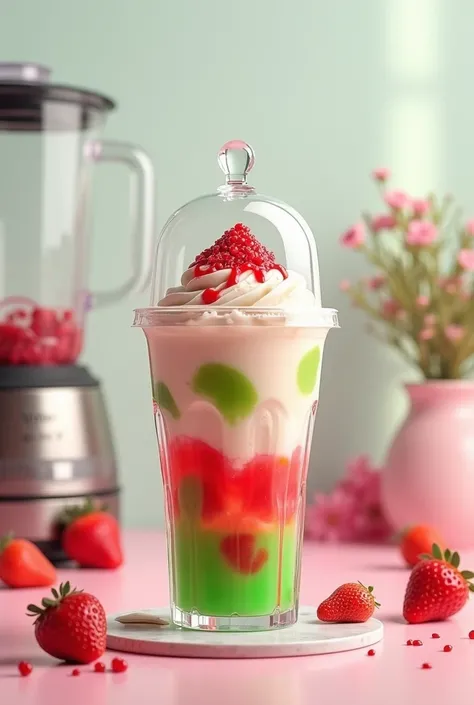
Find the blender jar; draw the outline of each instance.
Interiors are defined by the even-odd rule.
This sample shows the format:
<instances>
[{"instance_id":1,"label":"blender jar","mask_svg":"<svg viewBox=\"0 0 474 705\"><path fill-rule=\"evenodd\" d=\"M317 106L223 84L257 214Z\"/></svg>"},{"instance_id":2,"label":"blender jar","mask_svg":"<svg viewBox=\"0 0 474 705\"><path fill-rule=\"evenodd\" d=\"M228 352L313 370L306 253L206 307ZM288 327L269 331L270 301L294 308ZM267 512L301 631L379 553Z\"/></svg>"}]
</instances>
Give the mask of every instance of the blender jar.
<instances>
[{"instance_id":1,"label":"blender jar","mask_svg":"<svg viewBox=\"0 0 474 705\"><path fill-rule=\"evenodd\" d=\"M222 147L217 158L227 180L215 193L192 201L173 214L163 229L157 247L150 308L135 311L135 325L144 329L149 353L154 410L166 509L172 619L176 625L193 629L250 631L288 626L297 620L307 472L313 425L318 402L322 353L328 329L337 326L336 311L322 308L316 245L305 220L290 206L257 193L246 181L254 162L254 153L248 144L233 140Z\"/></svg>"},{"instance_id":2,"label":"blender jar","mask_svg":"<svg viewBox=\"0 0 474 705\"><path fill-rule=\"evenodd\" d=\"M119 299L130 292L141 290L148 281L148 264L153 240L153 170L149 158L140 150L125 144L101 141L100 136L107 114L116 106L112 100L98 93L50 82L49 69L35 64L0 63L0 365L65 365L75 363L82 349L85 312L92 306L99 306ZM88 292L88 215L92 173L95 162L119 161L130 168L136 205L135 221L132 225L132 270L127 281L113 291L94 293Z\"/></svg>"}]
</instances>

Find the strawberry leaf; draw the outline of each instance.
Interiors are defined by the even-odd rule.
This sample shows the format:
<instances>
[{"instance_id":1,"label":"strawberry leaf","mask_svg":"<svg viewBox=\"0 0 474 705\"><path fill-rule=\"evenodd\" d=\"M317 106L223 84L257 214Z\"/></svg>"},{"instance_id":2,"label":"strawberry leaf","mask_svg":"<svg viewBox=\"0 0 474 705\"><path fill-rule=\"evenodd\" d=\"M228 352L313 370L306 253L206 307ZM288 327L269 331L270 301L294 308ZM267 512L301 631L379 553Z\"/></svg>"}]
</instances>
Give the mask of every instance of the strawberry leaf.
<instances>
[{"instance_id":1,"label":"strawberry leaf","mask_svg":"<svg viewBox=\"0 0 474 705\"><path fill-rule=\"evenodd\" d=\"M433 544L432 549L432 554L434 558L441 560L443 559L443 556L440 548L437 544Z\"/></svg>"},{"instance_id":2,"label":"strawberry leaf","mask_svg":"<svg viewBox=\"0 0 474 705\"><path fill-rule=\"evenodd\" d=\"M473 584L469 584L469 590L472 592L474 592L474 586Z\"/></svg>"},{"instance_id":3,"label":"strawberry leaf","mask_svg":"<svg viewBox=\"0 0 474 705\"><path fill-rule=\"evenodd\" d=\"M463 571L462 570L461 574L466 580L470 580L470 579L474 578L474 572L467 570Z\"/></svg>"},{"instance_id":4,"label":"strawberry leaf","mask_svg":"<svg viewBox=\"0 0 474 705\"><path fill-rule=\"evenodd\" d=\"M450 550L448 549L447 548L444 554L444 557L447 562L450 562L451 558L452 555Z\"/></svg>"},{"instance_id":5,"label":"strawberry leaf","mask_svg":"<svg viewBox=\"0 0 474 705\"><path fill-rule=\"evenodd\" d=\"M451 558L451 564L454 568L458 568L460 563L460 557L458 553L456 552L454 552Z\"/></svg>"}]
</instances>

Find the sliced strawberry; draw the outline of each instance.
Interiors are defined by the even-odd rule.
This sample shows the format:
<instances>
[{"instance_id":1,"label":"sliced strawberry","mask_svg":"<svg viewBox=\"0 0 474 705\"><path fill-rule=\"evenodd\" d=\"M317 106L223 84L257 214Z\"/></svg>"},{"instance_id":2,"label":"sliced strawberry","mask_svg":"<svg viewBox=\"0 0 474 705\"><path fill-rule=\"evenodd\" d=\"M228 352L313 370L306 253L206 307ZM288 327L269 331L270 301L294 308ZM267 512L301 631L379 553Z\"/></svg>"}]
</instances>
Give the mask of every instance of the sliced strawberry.
<instances>
[{"instance_id":1,"label":"sliced strawberry","mask_svg":"<svg viewBox=\"0 0 474 705\"><path fill-rule=\"evenodd\" d=\"M245 575L255 574L260 571L268 559L268 553L266 549L262 548L256 549L256 536L249 534L233 534L225 537L221 542L220 549L225 558L234 570Z\"/></svg>"}]
</instances>

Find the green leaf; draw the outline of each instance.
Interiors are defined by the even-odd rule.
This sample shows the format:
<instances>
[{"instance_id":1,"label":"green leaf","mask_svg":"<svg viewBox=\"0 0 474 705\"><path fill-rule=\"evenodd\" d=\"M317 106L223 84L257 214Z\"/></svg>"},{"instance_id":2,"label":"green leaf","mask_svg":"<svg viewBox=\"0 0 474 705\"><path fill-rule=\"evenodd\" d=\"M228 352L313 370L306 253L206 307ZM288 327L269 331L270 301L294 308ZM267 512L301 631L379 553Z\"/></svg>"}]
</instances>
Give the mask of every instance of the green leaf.
<instances>
[{"instance_id":1,"label":"green leaf","mask_svg":"<svg viewBox=\"0 0 474 705\"><path fill-rule=\"evenodd\" d=\"M43 610L39 607L38 606L33 604L29 604L27 607L28 612L32 613L30 616L41 614L42 614Z\"/></svg>"},{"instance_id":2,"label":"green leaf","mask_svg":"<svg viewBox=\"0 0 474 705\"><path fill-rule=\"evenodd\" d=\"M300 392L305 395L310 395L313 391L316 385L321 356L321 352L318 345L305 354L302 358L298 366L297 373L297 382Z\"/></svg>"},{"instance_id":3,"label":"green leaf","mask_svg":"<svg viewBox=\"0 0 474 705\"><path fill-rule=\"evenodd\" d=\"M56 605L55 601L49 598L43 598L41 602L44 608L54 607Z\"/></svg>"},{"instance_id":4,"label":"green leaf","mask_svg":"<svg viewBox=\"0 0 474 705\"><path fill-rule=\"evenodd\" d=\"M163 381L158 381L154 383L154 400L159 407L169 412L173 419L178 420L180 417L180 412L172 394L168 386Z\"/></svg>"},{"instance_id":5,"label":"green leaf","mask_svg":"<svg viewBox=\"0 0 474 705\"><path fill-rule=\"evenodd\" d=\"M452 555L450 550L448 549L446 549L444 555L445 560L448 562L450 562L451 556Z\"/></svg>"},{"instance_id":6,"label":"green leaf","mask_svg":"<svg viewBox=\"0 0 474 705\"><path fill-rule=\"evenodd\" d=\"M229 424L233 425L251 414L258 402L258 394L253 384L248 377L234 367L218 363L209 363L201 366L197 371L192 380L192 387L195 393L208 399L220 412Z\"/></svg>"},{"instance_id":7,"label":"green leaf","mask_svg":"<svg viewBox=\"0 0 474 705\"><path fill-rule=\"evenodd\" d=\"M442 552L440 548L437 544L433 544L432 547L432 556L437 559L442 560L443 558Z\"/></svg>"},{"instance_id":8,"label":"green leaf","mask_svg":"<svg viewBox=\"0 0 474 705\"><path fill-rule=\"evenodd\" d=\"M54 588L52 588L52 593L55 598L55 599L59 599L59 595L56 589Z\"/></svg>"},{"instance_id":9,"label":"green leaf","mask_svg":"<svg viewBox=\"0 0 474 705\"><path fill-rule=\"evenodd\" d=\"M452 555L451 560L451 565L456 568L458 568L460 564L460 555L456 552L455 551Z\"/></svg>"},{"instance_id":10,"label":"green leaf","mask_svg":"<svg viewBox=\"0 0 474 705\"><path fill-rule=\"evenodd\" d=\"M474 586L473 584L469 584L469 590L472 592L474 592Z\"/></svg>"},{"instance_id":11,"label":"green leaf","mask_svg":"<svg viewBox=\"0 0 474 705\"><path fill-rule=\"evenodd\" d=\"M462 570L461 575L467 580L469 580L474 578L474 572L467 570L463 571Z\"/></svg>"}]
</instances>

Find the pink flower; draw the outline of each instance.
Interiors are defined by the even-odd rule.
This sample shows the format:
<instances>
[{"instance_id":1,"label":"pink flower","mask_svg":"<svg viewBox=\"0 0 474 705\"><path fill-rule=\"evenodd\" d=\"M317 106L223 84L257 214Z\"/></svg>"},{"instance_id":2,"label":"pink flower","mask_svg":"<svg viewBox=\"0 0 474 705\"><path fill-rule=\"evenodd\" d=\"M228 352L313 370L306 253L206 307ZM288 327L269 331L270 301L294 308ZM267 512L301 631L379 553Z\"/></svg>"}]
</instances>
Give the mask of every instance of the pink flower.
<instances>
[{"instance_id":1,"label":"pink flower","mask_svg":"<svg viewBox=\"0 0 474 705\"><path fill-rule=\"evenodd\" d=\"M412 210L415 216L420 217L426 214L430 209L430 203L423 199L413 199L411 203Z\"/></svg>"},{"instance_id":2,"label":"pink flower","mask_svg":"<svg viewBox=\"0 0 474 705\"><path fill-rule=\"evenodd\" d=\"M425 295L421 295L417 297L416 302L419 307L425 307L429 305L430 301L429 297Z\"/></svg>"},{"instance_id":3,"label":"pink flower","mask_svg":"<svg viewBox=\"0 0 474 705\"><path fill-rule=\"evenodd\" d=\"M433 338L435 334L435 332L432 328L428 327L424 327L420 332L419 336L420 340L425 341L427 341Z\"/></svg>"},{"instance_id":4,"label":"pink flower","mask_svg":"<svg viewBox=\"0 0 474 705\"><path fill-rule=\"evenodd\" d=\"M376 232L378 232L384 229L390 230L396 227L396 220L393 215L389 214L380 214L373 217L371 224L372 229Z\"/></svg>"},{"instance_id":5,"label":"pink flower","mask_svg":"<svg viewBox=\"0 0 474 705\"><path fill-rule=\"evenodd\" d=\"M437 319L435 314L431 313L424 316L424 325L430 327L435 325Z\"/></svg>"},{"instance_id":6,"label":"pink flower","mask_svg":"<svg viewBox=\"0 0 474 705\"><path fill-rule=\"evenodd\" d=\"M388 180L390 177L391 173L389 169L384 167L380 167L375 169L372 173L372 177L376 180L380 182L384 182Z\"/></svg>"},{"instance_id":7,"label":"pink flower","mask_svg":"<svg viewBox=\"0 0 474 705\"><path fill-rule=\"evenodd\" d=\"M457 260L461 267L466 270L470 271L474 271L474 250L464 249L459 252Z\"/></svg>"},{"instance_id":8,"label":"pink flower","mask_svg":"<svg viewBox=\"0 0 474 705\"><path fill-rule=\"evenodd\" d=\"M369 279L367 283L369 289L374 290L374 291L378 290L384 286L386 280L384 275L380 274Z\"/></svg>"},{"instance_id":9,"label":"pink flower","mask_svg":"<svg viewBox=\"0 0 474 705\"><path fill-rule=\"evenodd\" d=\"M427 246L432 244L436 240L437 234L437 228L433 223L422 221L412 221L408 227L406 239L407 244L411 246Z\"/></svg>"},{"instance_id":10,"label":"pink flower","mask_svg":"<svg viewBox=\"0 0 474 705\"><path fill-rule=\"evenodd\" d=\"M385 194L384 198L385 202L388 206L394 210L400 210L409 206L411 202L409 196L405 192L399 191L390 191Z\"/></svg>"},{"instance_id":11,"label":"pink flower","mask_svg":"<svg viewBox=\"0 0 474 705\"><path fill-rule=\"evenodd\" d=\"M351 286L351 282L349 280L345 279L346 280L342 280L339 285L339 289L344 292L350 291L349 290Z\"/></svg>"},{"instance_id":12,"label":"pink flower","mask_svg":"<svg viewBox=\"0 0 474 705\"><path fill-rule=\"evenodd\" d=\"M354 510L354 504L349 495L340 489L336 488L333 493L328 495L322 494L316 494L314 498L314 505L307 507L306 520L306 534L312 538L317 540L330 541L350 541L352 530L352 517Z\"/></svg>"},{"instance_id":13,"label":"pink flower","mask_svg":"<svg viewBox=\"0 0 474 705\"><path fill-rule=\"evenodd\" d=\"M474 219L469 219L471 220L468 220L465 226L465 229L468 234L474 236Z\"/></svg>"},{"instance_id":14,"label":"pink flower","mask_svg":"<svg viewBox=\"0 0 474 705\"><path fill-rule=\"evenodd\" d=\"M461 325L451 324L445 327L444 330L445 337L452 342L456 342L460 340L464 335L464 329Z\"/></svg>"},{"instance_id":15,"label":"pink flower","mask_svg":"<svg viewBox=\"0 0 474 705\"><path fill-rule=\"evenodd\" d=\"M381 311L384 318L390 319L396 317L399 312L401 308L400 304L395 300L391 298L386 298L382 303L382 309Z\"/></svg>"},{"instance_id":16,"label":"pink flower","mask_svg":"<svg viewBox=\"0 0 474 705\"><path fill-rule=\"evenodd\" d=\"M462 286L462 282L461 278L454 276L450 277L440 277L438 280L438 285L447 293L452 295L457 294L459 286Z\"/></svg>"},{"instance_id":17,"label":"pink flower","mask_svg":"<svg viewBox=\"0 0 474 705\"><path fill-rule=\"evenodd\" d=\"M320 540L364 542L382 542L388 539L392 531L383 513L380 498L380 473L371 466L369 459L365 456L361 456L349 463L344 477L337 484L331 495L316 495L314 504L307 509L306 530L307 535Z\"/></svg>"},{"instance_id":18,"label":"pink flower","mask_svg":"<svg viewBox=\"0 0 474 705\"><path fill-rule=\"evenodd\" d=\"M343 234L341 238L341 244L345 247L355 249L359 247L364 243L365 239L365 231L363 223L357 223Z\"/></svg>"}]
</instances>

